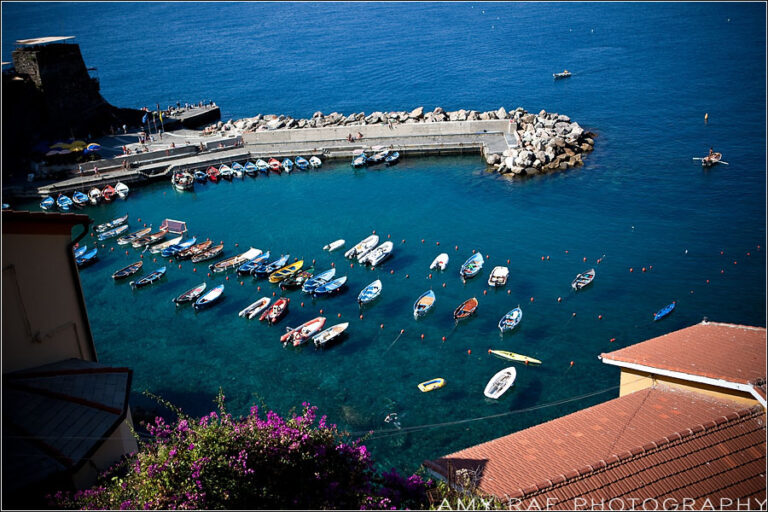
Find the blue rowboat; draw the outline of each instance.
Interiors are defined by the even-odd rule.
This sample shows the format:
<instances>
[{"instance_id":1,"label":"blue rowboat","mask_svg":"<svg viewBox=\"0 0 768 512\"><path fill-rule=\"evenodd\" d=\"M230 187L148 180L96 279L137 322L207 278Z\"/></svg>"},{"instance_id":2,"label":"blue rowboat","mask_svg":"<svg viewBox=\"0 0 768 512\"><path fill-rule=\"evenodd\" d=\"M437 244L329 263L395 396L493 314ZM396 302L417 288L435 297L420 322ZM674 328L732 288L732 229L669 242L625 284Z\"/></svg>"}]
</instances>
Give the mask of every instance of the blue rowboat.
<instances>
[{"instance_id":1,"label":"blue rowboat","mask_svg":"<svg viewBox=\"0 0 768 512\"><path fill-rule=\"evenodd\" d=\"M484 261L483 257L480 253L476 253L466 260L466 261L462 266L460 270L460 275L464 278L470 278L475 276L479 273L482 268Z\"/></svg>"},{"instance_id":2,"label":"blue rowboat","mask_svg":"<svg viewBox=\"0 0 768 512\"><path fill-rule=\"evenodd\" d=\"M234 170L233 172L232 168L225 164L222 164L219 168L219 174L221 178L226 179L230 181L232 180L234 175Z\"/></svg>"},{"instance_id":3,"label":"blue rowboat","mask_svg":"<svg viewBox=\"0 0 768 512\"><path fill-rule=\"evenodd\" d=\"M190 247L196 243L197 239L198 238L194 237L190 239L180 243L172 245L166 248L161 251L161 257L169 257L174 256L180 252Z\"/></svg>"},{"instance_id":4,"label":"blue rowboat","mask_svg":"<svg viewBox=\"0 0 768 512\"><path fill-rule=\"evenodd\" d=\"M417 300L414 305L413 310L415 320L425 315L434 305L436 298L435 294L431 289L421 295Z\"/></svg>"},{"instance_id":5,"label":"blue rowboat","mask_svg":"<svg viewBox=\"0 0 768 512\"><path fill-rule=\"evenodd\" d=\"M503 333L506 331L514 329L518 324L522 318L522 309L518 306L503 316L500 320L498 326L501 332Z\"/></svg>"},{"instance_id":6,"label":"blue rowboat","mask_svg":"<svg viewBox=\"0 0 768 512\"><path fill-rule=\"evenodd\" d=\"M309 162L301 156L298 156L294 158L295 164L300 170L307 170L309 166Z\"/></svg>"},{"instance_id":7,"label":"blue rowboat","mask_svg":"<svg viewBox=\"0 0 768 512\"><path fill-rule=\"evenodd\" d=\"M386 156L385 161L386 165L389 166L394 165L399 161L400 157L400 156L399 152L395 151L393 151Z\"/></svg>"},{"instance_id":8,"label":"blue rowboat","mask_svg":"<svg viewBox=\"0 0 768 512\"><path fill-rule=\"evenodd\" d=\"M266 263L270 256L270 251L268 251L246 262L239 267L238 266L237 273L239 275L250 275L257 268L261 265Z\"/></svg>"},{"instance_id":9,"label":"blue rowboat","mask_svg":"<svg viewBox=\"0 0 768 512\"><path fill-rule=\"evenodd\" d=\"M282 256L278 259L268 263L266 261L253 269L252 274L255 277L265 277L275 271L284 266L287 262L291 255L287 254Z\"/></svg>"},{"instance_id":10,"label":"blue rowboat","mask_svg":"<svg viewBox=\"0 0 768 512\"><path fill-rule=\"evenodd\" d=\"M208 174L202 170L198 170L194 172L194 176L195 180L196 181L200 183L206 183L208 179Z\"/></svg>"},{"instance_id":11,"label":"blue rowboat","mask_svg":"<svg viewBox=\"0 0 768 512\"><path fill-rule=\"evenodd\" d=\"M244 166L237 162L236 162L232 164L232 169L234 173L235 176L241 178L244 176L244 170L245 172Z\"/></svg>"},{"instance_id":12,"label":"blue rowboat","mask_svg":"<svg viewBox=\"0 0 768 512\"><path fill-rule=\"evenodd\" d=\"M672 303L664 307L660 310L654 314L654 321L657 321L667 316L674 310L676 305L676 301L673 301Z\"/></svg>"},{"instance_id":13,"label":"blue rowboat","mask_svg":"<svg viewBox=\"0 0 768 512\"><path fill-rule=\"evenodd\" d=\"M124 225L113 228L98 235L98 240L103 241L114 237L119 235L123 233L128 230L128 225L124 223Z\"/></svg>"},{"instance_id":14,"label":"blue rowboat","mask_svg":"<svg viewBox=\"0 0 768 512\"><path fill-rule=\"evenodd\" d=\"M376 165L384 162L390 153L388 149L382 149L371 156L368 160L368 165Z\"/></svg>"},{"instance_id":15,"label":"blue rowboat","mask_svg":"<svg viewBox=\"0 0 768 512\"><path fill-rule=\"evenodd\" d=\"M330 295L337 292L345 285L347 280L347 276L343 276L334 280L321 285L314 290L313 295Z\"/></svg>"},{"instance_id":16,"label":"blue rowboat","mask_svg":"<svg viewBox=\"0 0 768 512\"><path fill-rule=\"evenodd\" d=\"M258 169L256 165L253 162L249 161L244 165L244 172L250 176L256 176Z\"/></svg>"},{"instance_id":17,"label":"blue rowboat","mask_svg":"<svg viewBox=\"0 0 768 512\"><path fill-rule=\"evenodd\" d=\"M290 173L293 168L294 164L292 160L289 158L285 158L282 162L282 166L284 170L288 173Z\"/></svg>"},{"instance_id":18,"label":"blue rowboat","mask_svg":"<svg viewBox=\"0 0 768 512\"><path fill-rule=\"evenodd\" d=\"M78 191L75 191L72 196L72 200L75 206L82 207L86 205L89 201L88 196L82 192Z\"/></svg>"},{"instance_id":19,"label":"blue rowboat","mask_svg":"<svg viewBox=\"0 0 768 512\"><path fill-rule=\"evenodd\" d=\"M223 297L224 285L225 284L221 284L208 292L197 299L193 305L194 308L199 310L208 307L218 301Z\"/></svg>"},{"instance_id":20,"label":"blue rowboat","mask_svg":"<svg viewBox=\"0 0 768 512\"><path fill-rule=\"evenodd\" d=\"M65 195L61 194L57 197L56 204L60 210L65 212L70 210L73 204L72 199Z\"/></svg>"},{"instance_id":21,"label":"blue rowboat","mask_svg":"<svg viewBox=\"0 0 768 512\"><path fill-rule=\"evenodd\" d=\"M74 250L74 255L76 259L82 256L87 250L87 245L84 245Z\"/></svg>"},{"instance_id":22,"label":"blue rowboat","mask_svg":"<svg viewBox=\"0 0 768 512\"><path fill-rule=\"evenodd\" d=\"M155 282L160 279L165 275L167 267L163 266L152 272L146 276L136 282L132 281L129 283L131 287L136 288L146 286Z\"/></svg>"},{"instance_id":23,"label":"blue rowboat","mask_svg":"<svg viewBox=\"0 0 768 512\"><path fill-rule=\"evenodd\" d=\"M41 200L40 205L41 209L45 210L49 210L53 208L55 201L53 197L49 196Z\"/></svg>"},{"instance_id":24,"label":"blue rowboat","mask_svg":"<svg viewBox=\"0 0 768 512\"><path fill-rule=\"evenodd\" d=\"M256 162L256 166L259 172L263 173L264 174L268 174L269 170L269 167L266 161L262 159L258 159Z\"/></svg>"},{"instance_id":25,"label":"blue rowboat","mask_svg":"<svg viewBox=\"0 0 768 512\"><path fill-rule=\"evenodd\" d=\"M360 305L370 303L380 295L382 288L382 284L380 280L376 280L364 288L360 293L357 300Z\"/></svg>"},{"instance_id":26,"label":"blue rowboat","mask_svg":"<svg viewBox=\"0 0 768 512\"><path fill-rule=\"evenodd\" d=\"M97 233L100 233L111 229L121 225L125 223L128 219L128 214L125 214L123 217L117 218L105 223L96 226L94 229Z\"/></svg>"},{"instance_id":27,"label":"blue rowboat","mask_svg":"<svg viewBox=\"0 0 768 512\"><path fill-rule=\"evenodd\" d=\"M92 249L76 259L77 266L81 268L87 266L92 263L97 259L97 247Z\"/></svg>"},{"instance_id":28,"label":"blue rowboat","mask_svg":"<svg viewBox=\"0 0 768 512\"><path fill-rule=\"evenodd\" d=\"M364 167L368 165L369 159L367 155L363 152L356 156L351 163L352 167L356 168L360 168Z\"/></svg>"},{"instance_id":29,"label":"blue rowboat","mask_svg":"<svg viewBox=\"0 0 768 512\"><path fill-rule=\"evenodd\" d=\"M317 288L329 282L335 275L337 269L333 268L332 269L325 271L306 281L302 287L302 291L305 293L310 293L314 292Z\"/></svg>"},{"instance_id":30,"label":"blue rowboat","mask_svg":"<svg viewBox=\"0 0 768 512\"><path fill-rule=\"evenodd\" d=\"M141 269L143 265L143 261L138 261L117 271L112 274L112 279L117 280L122 279L130 276L136 273Z\"/></svg>"}]
</instances>

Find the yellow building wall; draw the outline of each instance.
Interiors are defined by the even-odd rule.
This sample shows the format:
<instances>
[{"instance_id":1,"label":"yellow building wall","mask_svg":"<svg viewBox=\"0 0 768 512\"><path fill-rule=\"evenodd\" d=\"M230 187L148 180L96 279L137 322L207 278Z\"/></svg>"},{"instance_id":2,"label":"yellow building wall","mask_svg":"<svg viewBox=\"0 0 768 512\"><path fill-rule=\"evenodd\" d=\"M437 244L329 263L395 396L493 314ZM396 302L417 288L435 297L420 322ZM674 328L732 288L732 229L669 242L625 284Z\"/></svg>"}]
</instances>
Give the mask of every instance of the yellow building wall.
<instances>
[{"instance_id":1,"label":"yellow building wall","mask_svg":"<svg viewBox=\"0 0 768 512\"><path fill-rule=\"evenodd\" d=\"M720 399L732 400L747 406L752 406L760 403L749 393L724 388L701 383L692 382L660 375L646 373L631 369L621 368L620 387L620 397L637 391L651 387L655 383L662 383L672 387L700 393Z\"/></svg>"}]
</instances>

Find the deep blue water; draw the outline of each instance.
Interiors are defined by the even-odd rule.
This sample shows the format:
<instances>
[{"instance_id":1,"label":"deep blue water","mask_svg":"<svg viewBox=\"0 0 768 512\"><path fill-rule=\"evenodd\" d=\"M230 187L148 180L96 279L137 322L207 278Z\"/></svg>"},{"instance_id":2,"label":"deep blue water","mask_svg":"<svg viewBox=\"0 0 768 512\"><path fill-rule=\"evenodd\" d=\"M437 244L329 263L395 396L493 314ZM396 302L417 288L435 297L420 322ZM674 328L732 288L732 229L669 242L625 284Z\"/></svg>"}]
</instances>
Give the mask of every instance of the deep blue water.
<instances>
[{"instance_id":1,"label":"deep blue water","mask_svg":"<svg viewBox=\"0 0 768 512\"><path fill-rule=\"evenodd\" d=\"M208 311L175 310L169 299L203 279L204 265L171 267L167 279L156 287L133 292L107 276L138 257L105 248L100 262L81 273L100 361L134 368L134 403L144 404L139 391L149 388L194 413L207 412L220 385L237 412L259 398L282 413L307 400L354 433L376 430L370 444L379 463L413 471L420 462L617 396L616 390L559 405L463 424L389 436L383 416L397 410L404 428L478 417L540 406L617 386L618 371L600 363L596 356L702 320L766 325L765 4L756 3L490 3L243 3L87 3L5 3L3 8L3 60L9 60L14 40L47 35L76 35L87 65L98 67L104 97L113 104L128 107L214 99L228 119L273 112L306 117L316 111L345 113L430 108L490 110L500 107L562 112L600 135L583 168L514 183L486 173L479 157L410 159L391 169L354 172L343 162L317 172L199 187L194 194L177 194L165 183L134 190L128 202L88 210L98 223L129 210L132 228L169 217L187 220L191 233L225 241L229 255L248 245L315 260L324 269L332 262L349 274L350 291L337 298L313 301L291 291L292 311L282 325L300 323L323 309L331 323L339 313L351 323L351 338L332 351L284 350L277 341L278 330L237 319L236 311L275 287L266 283L228 281L225 302ZM374 231L395 241L396 255L379 270L350 269L340 253L322 253L322 245L343 237L349 246ZM481 396L486 381L506 364L485 354L489 347L513 350L544 360L542 367L519 367L516 386L496 403ZM462 285L456 269L474 248L490 256L480 277ZM379 275L384 283L383 296L359 318L354 296ZM434 312L418 322L411 317L412 301L432 285L438 297ZM503 313L520 303L525 314L517 332L500 339L496 324ZM509 259L512 274L505 290L483 290L490 268ZM454 329L451 311L471 295L480 299L477 317ZM571 278L594 265L598 274L593 287L577 294L570 293ZM731 164L704 171L691 157L704 155L711 145ZM451 258L448 271L427 281L429 262L445 249ZM440 375L449 382L444 389L422 395L415 384ZM669 318L653 324L651 314L674 299L679 306ZM551 72L571 70L574 77L554 83Z\"/></svg>"}]
</instances>

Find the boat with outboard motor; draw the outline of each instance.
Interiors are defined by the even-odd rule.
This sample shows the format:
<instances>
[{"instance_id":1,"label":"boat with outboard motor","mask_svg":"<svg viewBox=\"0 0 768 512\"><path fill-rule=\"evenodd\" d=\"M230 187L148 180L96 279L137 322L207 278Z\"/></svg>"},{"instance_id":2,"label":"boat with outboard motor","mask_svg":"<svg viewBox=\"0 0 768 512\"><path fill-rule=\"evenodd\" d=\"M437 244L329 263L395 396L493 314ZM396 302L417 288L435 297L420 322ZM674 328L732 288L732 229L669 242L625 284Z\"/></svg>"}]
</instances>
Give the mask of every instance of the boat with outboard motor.
<instances>
[{"instance_id":1,"label":"boat with outboard motor","mask_svg":"<svg viewBox=\"0 0 768 512\"><path fill-rule=\"evenodd\" d=\"M345 332L349 325L348 321L330 327L312 337L312 340L316 348L325 348L340 340L342 336Z\"/></svg>"},{"instance_id":2,"label":"boat with outboard motor","mask_svg":"<svg viewBox=\"0 0 768 512\"><path fill-rule=\"evenodd\" d=\"M308 279L302 286L302 292L310 294L314 292L316 288L323 285L327 283L334 278L336 271L335 267L328 270L320 273L312 278Z\"/></svg>"},{"instance_id":3,"label":"boat with outboard motor","mask_svg":"<svg viewBox=\"0 0 768 512\"><path fill-rule=\"evenodd\" d=\"M484 394L487 398L496 399L500 398L514 383L516 376L516 369L513 367L507 367L496 373L488 382L484 390Z\"/></svg>"},{"instance_id":4,"label":"boat with outboard motor","mask_svg":"<svg viewBox=\"0 0 768 512\"><path fill-rule=\"evenodd\" d=\"M313 336L322 330L326 322L326 318L322 316L319 316L309 321L308 321L296 328L286 327L286 333L280 337L280 341L286 345L290 343L295 347L301 345Z\"/></svg>"},{"instance_id":5,"label":"boat with outboard motor","mask_svg":"<svg viewBox=\"0 0 768 512\"><path fill-rule=\"evenodd\" d=\"M195 301L203 293L207 286L208 285L204 282L188 290L171 300L178 306L187 303Z\"/></svg>"},{"instance_id":6,"label":"boat with outboard motor","mask_svg":"<svg viewBox=\"0 0 768 512\"><path fill-rule=\"evenodd\" d=\"M112 275L112 279L117 280L122 279L130 276L136 273L141 269L143 265L143 261L139 260L121 269L116 271Z\"/></svg>"},{"instance_id":7,"label":"boat with outboard motor","mask_svg":"<svg viewBox=\"0 0 768 512\"><path fill-rule=\"evenodd\" d=\"M414 304L413 309L414 318L417 319L427 314L429 310L433 307L436 299L435 293L431 290L429 290L421 295Z\"/></svg>"},{"instance_id":8,"label":"boat with outboard motor","mask_svg":"<svg viewBox=\"0 0 768 512\"><path fill-rule=\"evenodd\" d=\"M344 256L349 259L358 259L358 261L366 254L375 248L379 241L379 236L375 234L372 234L344 253Z\"/></svg>"}]
</instances>

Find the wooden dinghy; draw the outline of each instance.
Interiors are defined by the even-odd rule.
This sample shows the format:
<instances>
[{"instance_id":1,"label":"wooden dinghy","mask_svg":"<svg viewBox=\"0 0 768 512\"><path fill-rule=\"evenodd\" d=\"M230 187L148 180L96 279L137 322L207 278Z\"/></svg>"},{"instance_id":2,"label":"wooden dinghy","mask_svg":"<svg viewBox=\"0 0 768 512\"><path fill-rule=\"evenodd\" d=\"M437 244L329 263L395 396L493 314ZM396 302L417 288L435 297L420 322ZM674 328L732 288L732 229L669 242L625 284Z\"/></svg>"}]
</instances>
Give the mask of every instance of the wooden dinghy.
<instances>
[{"instance_id":1,"label":"wooden dinghy","mask_svg":"<svg viewBox=\"0 0 768 512\"><path fill-rule=\"evenodd\" d=\"M183 234L173 238L169 240L158 243L150 246L148 251L153 254L162 253L163 250L167 248L180 243L183 239Z\"/></svg>"},{"instance_id":2,"label":"wooden dinghy","mask_svg":"<svg viewBox=\"0 0 768 512\"><path fill-rule=\"evenodd\" d=\"M667 316L675 309L676 305L676 301L673 302L664 307L654 314L654 321L657 321Z\"/></svg>"},{"instance_id":3,"label":"wooden dinghy","mask_svg":"<svg viewBox=\"0 0 768 512\"><path fill-rule=\"evenodd\" d=\"M207 286L208 285L204 282L191 289L186 291L172 300L177 306L194 301L203 293Z\"/></svg>"},{"instance_id":4,"label":"wooden dinghy","mask_svg":"<svg viewBox=\"0 0 768 512\"><path fill-rule=\"evenodd\" d=\"M476 298L473 297L465 301L459 306L456 309L453 314L455 320L461 320L467 318L473 314L476 310L478 306L478 302Z\"/></svg>"},{"instance_id":5,"label":"wooden dinghy","mask_svg":"<svg viewBox=\"0 0 768 512\"><path fill-rule=\"evenodd\" d=\"M141 269L143 265L143 261L137 261L117 271L112 274L112 279L117 280L122 279L130 276L136 273Z\"/></svg>"},{"instance_id":6,"label":"wooden dinghy","mask_svg":"<svg viewBox=\"0 0 768 512\"><path fill-rule=\"evenodd\" d=\"M574 291L580 290L590 284L594 280L595 276L595 270L594 268L582 273L577 275L571 284Z\"/></svg>"},{"instance_id":7,"label":"wooden dinghy","mask_svg":"<svg viewBox=\"0 0 768 512\"><path fill-rule=\"evenodd\" d=\"M344 323L336 324L313 336L312 341L317 348L325 348L338 341L342 338L342 336L350 324L346 322Z\"/></svg>"},{"instance_id":8,"label":"wooden dinghy","mask_svg":"<svg viewBox=\"0 0 768 512\"><path fill-rule=\"evenodd\" d=\"M151 225L150 227L144 228L135 232L125 235L117 239L117 245L125 245L131 243L135 240L144 236L151 232Z\"/></svg>"},{"instance_id":9,"label":"wooden dinghy","mask_svg":"<svg viewBox=\"0 0 768 512\"><path fill-rule=\"evenodd\" d=\"M152 272L143 278L136 282L132 281L129 283L133 288L137 288L146 286L151 284L159 280L165 275L167 267L163 266Z\"/></svg>"},{"instance_id":10,"label":"wooden dinghy","mask_svg":"<svg viewBox=\"0 0 768 512\"><path fill-rule=\"evenodd\" d=\"M158 231L137 239L132 242L132 247L137 248L146 246L154 243L164 238L168 234L168 230L162 230L162 229Z\"/></svg>"},{"instance_id":11,"label":"wooden dinghy","mask_svg":"<svg viewBox=\"0 0 768 512\"><path fill-rule=\"evenodd\" d=\"M229 269L238 267L244 262L257 257L263 252L259 249L253 248L251 247L249 250L239 255L234 256L210 265L209 268L216 273L223 272Z\"/></svg>"},{"instance_id":12,"label":"wooden dinghy","mask_svg":"<svg viewBox=\"0 0 768 512\"><path fill-rule=\"evenodd\" d=\"M513 367L507 367L498 372L490 379L485 388L484 394L487 398L496 399L500 398L514 383L516 376L516 369Z\"/></svg>"},{"instance_id":13,"label":"wooden dinghy","mask_svg":"<svg viewBox=\"0 0 768 512\"><path fill-rule=\"evenodd\" d=\"M436 298L435 294L431 289L421 295L417 300L414 305L413 310L414 318L417 319L425 315L434 305Z\"/></svg>"}]
</instances>

